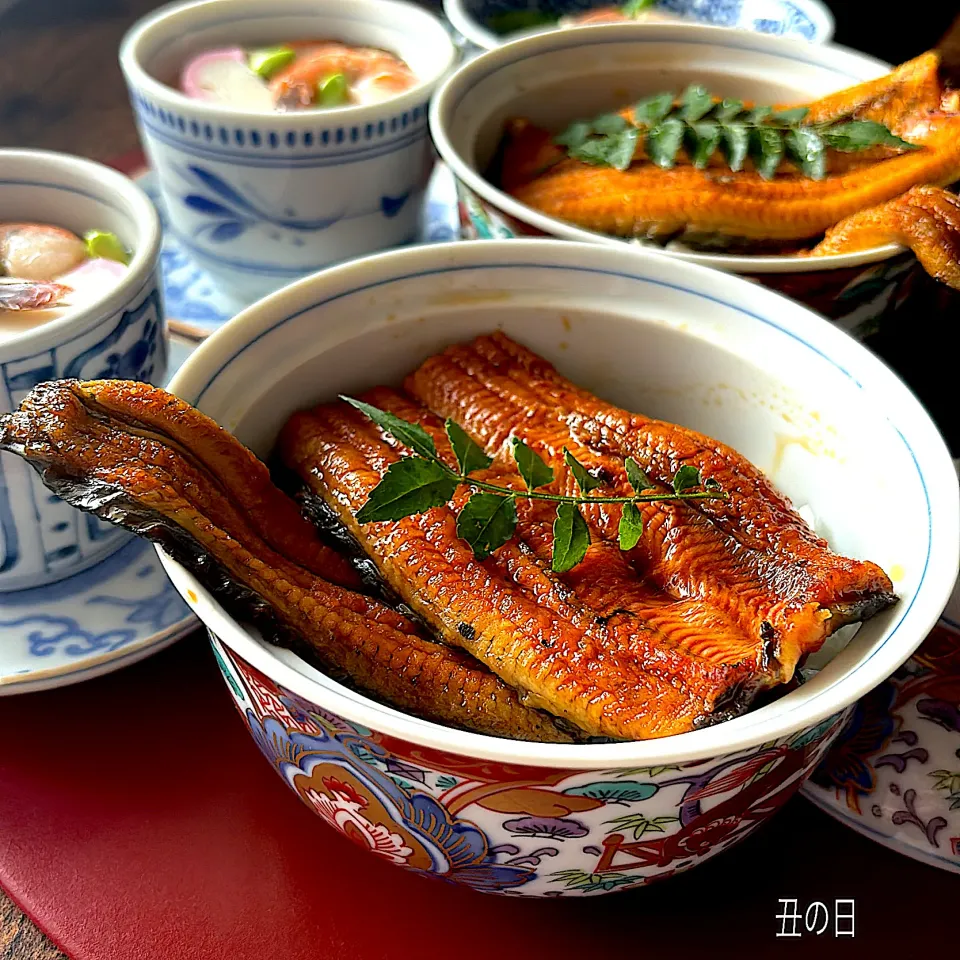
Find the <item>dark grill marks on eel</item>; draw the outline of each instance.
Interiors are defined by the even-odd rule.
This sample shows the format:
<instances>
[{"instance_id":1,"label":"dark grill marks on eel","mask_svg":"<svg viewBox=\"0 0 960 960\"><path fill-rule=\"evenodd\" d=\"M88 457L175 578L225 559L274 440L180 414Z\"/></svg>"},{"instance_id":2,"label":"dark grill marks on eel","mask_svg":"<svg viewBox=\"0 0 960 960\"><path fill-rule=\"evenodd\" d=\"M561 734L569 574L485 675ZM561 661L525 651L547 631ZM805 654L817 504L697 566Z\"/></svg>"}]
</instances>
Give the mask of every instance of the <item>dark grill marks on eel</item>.
<instances>
[{"instance_id":1,"label":"dark grill marks on eel","mask_svg":"<svg viewBox=\"0 0 960 960\"><path fill-rule=\"evenodd\" d=\"M313 570L326 571L332 578L351 579L353 570L319 541L314 527L301 516L296 505L270 483L265 466L216 424L175 397L145 384L125 381L58 381L35 386L17 412L0 417L0 447L27 459L49 487L68 502L158 542L202 581L237 617L251 617L267 636L315 660L328 673L379 700L427 719L505 738L564 743L575 739L546 714L522 703L516 692L466 653L419 634L417 625L381 603L321 578Z\"/></svg>"},{"instance_id":2,"label":"dark grill marks on eel","mask_svg":"<svg viewBox=\"0 0 960 960\"><path fill-rule=\"evenodd\" d=\"M451 416L491 454L499 451L513 434L519 436L565 477L561 451L564 445L596 475L612 481L607 492L623 492L626 456L633 456L658 488L668 488L677 469L685 463L699 468L704 479L716 478L731 500L649 504L641 508L647 532L630 558L643 583L654 585L667 602L689 600L702 610L712 609L723 624L739 627L739 643L729 633L705 630L691 648L722 662L750 657L769 683L788 681L798 663L840 625L865 618L896 601L889 579L877 565L833 554L754 466L733 450L691 430L622 411L564 380L550 364L499 332L449 349L427 361L405 381L407 390L442 416ZM596 506L584 511L593 533L614 542L621 509Z\"/></svg>"},{"instance_id":3,"label":"dark grill marks on eel","mask_svg":"<svg viewBox=\"0 0 960 960\"><path fill-rule=\"evenodd\" d=\"M278 450L285 463L327 500L375 562L385 580L445 641L463 646L533 702L596 736L639 739L679 733L743 710L743 670L692 656L674 648L636 616L604 616L556 578L540 558L549 545L536 516L523 517L524 541L508 543L485 561L477 561L456 532L456 515L469 493L461 489L454 503L400 520L360 525L353 518L390 465L401 457L405 449L385 436L360 413L341 402L294 415L282 432ZM418 413L409 400L382 387L364 396L367 401L410 417ZM453 462L439 421L420 409L419 417L432 432L439 448ZM520 479L498 463L488 475L507 485Z\"/></svg>"}]
</instances>

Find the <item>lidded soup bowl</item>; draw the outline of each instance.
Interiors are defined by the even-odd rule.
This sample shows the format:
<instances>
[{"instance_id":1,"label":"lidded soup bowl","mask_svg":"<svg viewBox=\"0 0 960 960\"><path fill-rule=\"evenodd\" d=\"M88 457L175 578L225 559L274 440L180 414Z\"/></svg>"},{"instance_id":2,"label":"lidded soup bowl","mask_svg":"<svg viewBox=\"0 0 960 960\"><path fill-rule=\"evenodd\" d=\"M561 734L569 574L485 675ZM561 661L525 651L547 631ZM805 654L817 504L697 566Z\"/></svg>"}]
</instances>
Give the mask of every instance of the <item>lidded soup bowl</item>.
<instances>
[{"instance_id":1,"label":"lidded soup bowl","mask_svg":"<svg viewBox=\"0 0 960 960\"><path fill-rule=\"evenodd\" d=\"M794 794L836 738L857 699L895 670L922 641L950 593L957 570L960 508L953 464L929 416L903 384L862 346L799 304L737 277L648 251L573 242L515 240L442 244L386 253L334 268L290 286L246 310L205 342L180 369L170 388L223 425L264 459L289 415L314 403L402 379L420 361L448 345L499 328L556 364L564 375L614 403L695 428L738 448L798 504L811 509L817 528L841 554L874 560L891 573L900 602L862 625L850 642L793 691L736 719L673 737L639 742L555 746L493 738L420 720L349 690L232 617L190 573L167 557L163 562L175 585L207 626L229 693L256 744L293 792L327 824L392 864L484 891L524 896L585 896L636 887L694 867L744 838Z\"/></svg>"}]
</instances>

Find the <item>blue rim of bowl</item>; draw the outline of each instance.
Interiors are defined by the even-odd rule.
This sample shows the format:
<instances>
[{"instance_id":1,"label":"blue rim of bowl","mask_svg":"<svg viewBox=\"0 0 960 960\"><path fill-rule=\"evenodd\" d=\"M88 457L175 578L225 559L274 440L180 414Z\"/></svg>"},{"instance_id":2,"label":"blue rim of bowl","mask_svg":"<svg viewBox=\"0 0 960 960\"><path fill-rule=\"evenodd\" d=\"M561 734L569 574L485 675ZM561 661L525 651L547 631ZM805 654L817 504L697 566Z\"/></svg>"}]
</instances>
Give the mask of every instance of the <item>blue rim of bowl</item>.
<instances>
[{"instance_id":1,"label":"blue rim of bowl","mask_svg":"<svg viewBox=\"0 0 960 960\"><path fill-rule=\"evenodd\" d=\"M418 719L365 698L362 703L326 686L321 695L338 701L338 705L318 704L363 724L425 746L502 762L506 752L517 756L506 760L543 766L591 769L670 758L692 760L745 749L814 725L836 715L895 670L914 652L937 621L954 587L960 558L960 536L947 549L951 556L943 571L929 567L936 535L928 486L913 447L896 424L888 420L912 458L926 501L928 525L925 564L911 599L878 646L852 669L802 703L789 703L790 693L769 706L703 730L658 739L611 745L574 746L524 743L460 731ZM665 260L661 254L646 254L651 273L640 276L640 259L631 273L567 263L550 264L512 259L524 247L542 250L547 244L572 255L578 247L564 241L485 241L482 252L493 254L495 246L509 244L499 263L471 263L399 273L375 282L362 283L313 302L270 324L219 362L218 369L184 398L200 407L206 391L238 357L268 334L303 314L341 298L408 279L469 270L510 269L551 269L614 276L676 290L717 303L779 331L835 367L861 391L864 385L830 354L774 319L759 314L719 296L656 278L656 266ZM819 335L862 351L863 362L893 380L912 403L914 412L929 429L929 438L937 453L929 455L934 475L939 475L938 458L953 493L956 489L956 472L945 443L917 399L885 364L809 310L776 293L750 284L751 295L779 304L795 316L804 315L817 324ZM914 639L908 640L866 688L856 689L838 701L823 705L829 694L846 685L883 651L888 650L923 593L942 593ZM171 390L181 395L183 374L217 352L221 341L228 342L255 319L260 307L272 305L315 282L323 274L297 282L238 315L231 324L208 338L171 382ZM316 682L286 667L270 654L270 645L253 638L214 601L225 626L210 626L222 641L234 649L229 633L235 633L271 660L273 678L286 687L291 684L276 677L278 671L291 677L293 691L315 700L317 691L295 690L299 683L315 686ZM161 551L164 566L182 594L199 586L193 577ZM682 268L714 285L726 283L741 284L749 282L689 263ZM390 257L401 260L422 254L417 248L359 259L341 270L364 272L365 265ZM444 745L428 734L432 729L469 740L466 746ZM424 248L436 258L465 245L456 242ZM708 745L726 730L741 734L732 744ZM752 735L749 730L764 721L767 712L777 712L777 722ZM954 503L952 528L960 528L960 503ZM800 711L811 715L789 724L782 721ZM585 251L597 252L595 245L580 245ZM405 728L401 734L388 729L397 725ZM707 747L687 746L706 740Z\"/></svg>"}]
</instances>

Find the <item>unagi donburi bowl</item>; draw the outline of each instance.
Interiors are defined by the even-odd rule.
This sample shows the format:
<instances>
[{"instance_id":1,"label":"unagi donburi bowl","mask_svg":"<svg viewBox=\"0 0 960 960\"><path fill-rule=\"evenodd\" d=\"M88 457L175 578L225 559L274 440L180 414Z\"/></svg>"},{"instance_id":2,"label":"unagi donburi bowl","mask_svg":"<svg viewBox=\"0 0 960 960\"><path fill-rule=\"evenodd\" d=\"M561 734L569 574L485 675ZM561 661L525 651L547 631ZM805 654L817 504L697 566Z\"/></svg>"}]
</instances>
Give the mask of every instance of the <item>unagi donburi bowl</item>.
<instances>
[{"instance_id":1,"label":"unagi donburi bowl","mask_svg":"<svg viewBox=\"0 0 960 960\"><path fill-rule=\"evenodd\" d=\"M958 560L958 493L952 461L925 411L893 374L858 343L799 305L739 278L644 251L577 243L514 240L501 242L443 244L383 254L326 271L286 288L242 313L202 345L177 374L172 387L265 458L288 415L315 402L399 380L421 360L449 344L498 328L544 355L573 380L616 403L695 428L733 445L765 471L796 503L811 507L818 527L840 553L873 559L892 574L900 602L863 625L849 644L803 686L739 718L677 737L617 744L548 745L493 738L430 723L391 709L343 687L231 617L191 574L165 558L173 582L209 628L229 693L255 741L284 782L326 823L393 864L485 891L526 896L587 895L636 887L695 866L746 836L794 794L837 735L853 704L908 657L934 623L953 586Z\"/></svg>"},{"instance_id":2,"label":"unagi donburi bowl","mask_svg":"<svg viewBox=\"0 0 960 960\"><path fill-rule=\"evenodd\" d=\"M495 186L486 175L507 119L520 116L553 130L563 130L570 121L617 109L643 96L669 89L680 91L692 82L703 83L713 94L766 104L801 102L886 74L891 65L851 50L700 25L626 24L585 27L546 33L517 40L485 53L460 67L442 84L431 106L430 129L435 145L457 179L463 236L474 239L546 236L618 246L628 241L580 228L530 208ZM813 258L793 256L739 256L666 249L664 255L751 277L810 306L862 338L892 319L908 290L916 296L918 286L939 287L926 276L911 253L889 243L866 251Z\"/></svg>"}]
</instances>

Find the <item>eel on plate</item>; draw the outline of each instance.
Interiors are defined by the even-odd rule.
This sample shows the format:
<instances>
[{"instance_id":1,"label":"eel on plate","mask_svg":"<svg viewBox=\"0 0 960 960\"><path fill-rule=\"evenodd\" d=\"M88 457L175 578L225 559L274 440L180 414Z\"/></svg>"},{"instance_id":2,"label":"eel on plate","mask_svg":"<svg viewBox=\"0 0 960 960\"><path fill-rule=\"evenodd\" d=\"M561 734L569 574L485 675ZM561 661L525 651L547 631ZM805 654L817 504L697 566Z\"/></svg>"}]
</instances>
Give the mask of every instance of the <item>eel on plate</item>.
<instances>
[{"instance_id":1,"label":"eel on plate","mask_svg":"<svg viewBox=\"0 0 960 960\"><path fill-rule=\"evenodd\" d=\"M696 169L682 153L673 169L663 169L648 160L640 147L627 170L591 165L567 156L552 140L552 134L521 118L508 122L499 174L500 186L522 203L546 214L593 231L628 238L727 238L730 243L776 244L791 249L828 237L808 252L814 256L857 251L888 242L899 242L913 249L924 266L947 284L960 289L960 222L953 199L942 189L960 179L960 92L944 88L938 77L939 57L932 51L904 64L886 76L808 103L807 124L847 119L876 121L916 147L905 151L879 146L855 154L827 150L827 174L820 180L808 179L785 160L771 180L765 180L751 167L733 173L718 158L704 169ZM620 114L630 124L636 123L629 107ZM896 203L908 190L910 200Z\"/></svg>"},{"instance_id":2,"label":"eel on plate","mask_svg":"<svg viewBox=\"0 0 960 960\"><path fill-rule=\"evenodd\" d=\"M278 450L285 464L337 513L396 592L447 642L461 645L534 703L596 736L644 738L677 733L742 712L759 691L791 680L798 663L840 625L867 618L895 601L891 582L878 566L833 555L758 470L733 450L692 431L619 410L568 383L549 364L499 333L433 356L405 380L405 392L380 387L361 398L429 430L441 457L454 464L441 419L453 418L495 461L483 479L511 489L520 485L509 451L511 438L520 437L555 470L551 493L574 494L574 481L562 459L565 447L602 483L596 495L629 496L624 460L632 455L657 486L668 487L677 468L687 463L721 484L729 500L642 504L645 533L635 550L624 555L616 544L621 508L614 503L584 506L592 542L583 563L561 576L551 573L552 520L541 504L519 500L517 537L480 562L456 533L456 514L468 494L460 490L453 503L401 520L359 524L354 517L390 466L407 451L349 405L339 401L294 415L281 433Z\"/></svg>"},{"instance_id":3,"label":"eel on plate","mask_svg":"<svg viewBox=\"0 0 960 960\"><path fill-rule=\"evenodd\" d=\"M547 714L524 704L514 690L466 653L437 642L407 617L375 599L354 591L361 581L348 561L320 541L316 528L303 518L296 504L272 484L266 467L231 435L178 398L142 383L123 381L55 381L35 386L16 412L0 417L0 449L18 454L39 472L46 486L68 502L156 542L188 568L237 616L249 618L270 638L317 662L326 672L375 698L424 718L496 736L547 742L570 742L575 738Z\"/></svg>"}]
</instances>

